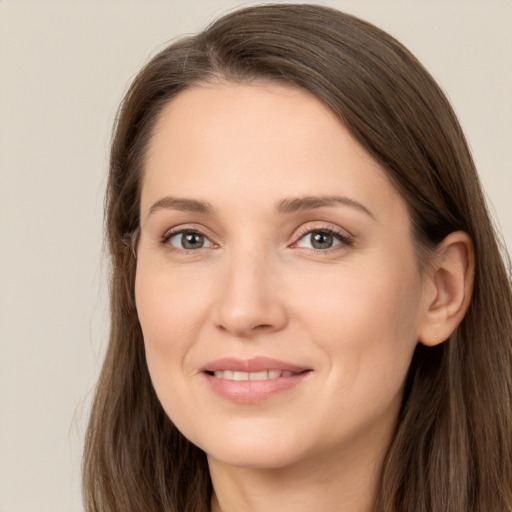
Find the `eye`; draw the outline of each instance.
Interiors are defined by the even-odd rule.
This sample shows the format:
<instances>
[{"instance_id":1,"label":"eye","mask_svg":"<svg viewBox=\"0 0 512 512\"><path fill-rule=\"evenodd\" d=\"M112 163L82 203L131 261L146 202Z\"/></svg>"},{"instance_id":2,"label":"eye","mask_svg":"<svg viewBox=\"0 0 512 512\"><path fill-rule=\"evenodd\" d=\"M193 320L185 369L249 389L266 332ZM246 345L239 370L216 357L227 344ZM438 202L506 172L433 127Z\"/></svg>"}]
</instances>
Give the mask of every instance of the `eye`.
<instances>
[{"instance_id":1,"label":"eye","mask_svg":"<svg viewBox=\"0 0 512 512\"><path fill-rule=\"evenodd\" d=\"M317 250L327 250L332 249L342 244L347 245L351 245L352 241L347 235L328 229L324 228L322 229L310 230L303 234L300 238L294 245L296 247L307 248Z\"/></svg>"},{"instance_id":2,"label":"eye","mask_svg":"<svg viewBox=\"0 0 512 512\"><path fill-rule=\"evenodd\" d=\"M164 236L163 243L168 243L174 248L182 250L195 250L203 248L211 247L213 244L206 236L199 232L194 230L180 230L182 231L168 233Z\"/></svg>"}]
</instances>

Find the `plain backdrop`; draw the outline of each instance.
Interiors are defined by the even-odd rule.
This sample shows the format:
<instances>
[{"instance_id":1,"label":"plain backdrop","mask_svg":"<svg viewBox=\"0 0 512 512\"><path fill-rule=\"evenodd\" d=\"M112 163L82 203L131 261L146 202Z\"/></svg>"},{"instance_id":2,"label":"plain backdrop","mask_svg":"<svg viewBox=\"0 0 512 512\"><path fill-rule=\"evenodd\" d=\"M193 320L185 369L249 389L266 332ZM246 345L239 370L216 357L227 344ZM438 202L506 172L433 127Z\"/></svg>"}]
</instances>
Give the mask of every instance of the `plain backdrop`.
<instances>
[{"instance_id":1,"label":"plain backdrop","mask_svg":"<svg viewBox=\"0 0 512 512\"><path fill-rule=\"evenodd\" d=\"M102 206L111 126L122 94L141 65L167 42L183 34L198 31L217 16L243 3L215 0L141 1L48 1L0 0L0 512L82 512L79 474L82 443L92 393L108 335L107 292L108 260L102 252ZM467 135L495 216L510 248L512 241L512 0L406 0L335 0L321 2L361 16L390 32L414 52L438 80L451 99Z\"/></svg>"}]
</instances>

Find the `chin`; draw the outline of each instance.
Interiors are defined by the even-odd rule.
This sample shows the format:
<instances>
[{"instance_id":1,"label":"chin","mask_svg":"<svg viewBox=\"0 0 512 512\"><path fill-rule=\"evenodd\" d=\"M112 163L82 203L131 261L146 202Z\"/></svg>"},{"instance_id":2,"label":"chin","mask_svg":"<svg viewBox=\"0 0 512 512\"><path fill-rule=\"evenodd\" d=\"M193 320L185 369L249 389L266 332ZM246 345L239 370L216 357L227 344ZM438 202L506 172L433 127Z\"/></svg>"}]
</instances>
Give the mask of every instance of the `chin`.
<instances>
[{"instance_id":1,"label":"chin","mask_svg":"<svg viewBox=\"0 0 512 512\"><path fill-rule=\"evenodd\" d=\"M301 454L293 453L285 447L278 447L274 445L264 447L257 445L250 445L246 443L243 447L237 445L228 447L217 446L207 454L208 459L211 463L212 459L221 464L240 468L255 469L280 469L291 466L295 464L302 459Z\"/></svg>"},{"instance_id":2,"label":"chin","mask_svg":"<svg viewBox=\"0 0 512 512\"><path fill-rule=\"evenodd\" d=\"M292 465L303 458L306 454L303 445L291 431L283 432L282 428L279 433L263 428L256 432L253 425L251 432L239 431L235 433L227 431L213 436L195 438L189 439L207 454L209 461L214 460L220 463L232 466L256 469L277 469Z\"/></svg>"}]
</instances>

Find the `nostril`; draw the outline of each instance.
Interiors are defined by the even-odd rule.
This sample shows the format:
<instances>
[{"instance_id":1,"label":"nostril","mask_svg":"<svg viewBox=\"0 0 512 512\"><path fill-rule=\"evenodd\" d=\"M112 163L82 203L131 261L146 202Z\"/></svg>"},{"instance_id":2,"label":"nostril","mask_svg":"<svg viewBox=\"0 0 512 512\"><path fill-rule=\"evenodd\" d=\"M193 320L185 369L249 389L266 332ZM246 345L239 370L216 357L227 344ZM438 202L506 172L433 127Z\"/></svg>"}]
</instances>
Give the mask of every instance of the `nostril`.
<instances>
[{"instance_id":1,"label":"nostril","mask_svg":"<svg viewBox=\"0 0 512 512\"><path fill-rule=\"evenodd\" d=\"M255 329L259 329L262 330L271 328L273 326L270 324L263 324L255 326Z\"/></svg>"},{"instance_id":2,"label":"nostril","mask_svg":"<svg viewBox=\"0 0 512 512\"><path fill-rule=\"evenodd\" d=\"M218 301L214 309L213 320L217 328L224 332L228 332L237 337L246 338L250 338L256 335L280 330L284 328L287 322L287 315L284 305L279 301L271 301L250 290L244 290L244 294L234 294L223 298Z\"/></svg>"}]
</instances>

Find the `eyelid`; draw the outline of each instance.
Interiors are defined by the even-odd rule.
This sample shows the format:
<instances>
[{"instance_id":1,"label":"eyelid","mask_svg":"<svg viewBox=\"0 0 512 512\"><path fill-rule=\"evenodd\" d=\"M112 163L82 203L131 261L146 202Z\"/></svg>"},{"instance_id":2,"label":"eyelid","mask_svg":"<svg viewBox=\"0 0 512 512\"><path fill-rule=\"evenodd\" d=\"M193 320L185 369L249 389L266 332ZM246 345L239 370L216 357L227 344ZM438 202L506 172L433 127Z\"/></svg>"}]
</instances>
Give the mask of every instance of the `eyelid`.
<instances>
[{"instance_id":1,"label":"eyelid","mask_svg":"<svg viewBox=\"0 0 512 512\"><path fill-rule=\"evenodd\" d=\"M298 228L292 236L293 242L287 247L309 250L316 253L326 253L342 249L354 244L354 236L347 230L329 222L313 221L304 224ZM168 228L160 238L160 244L165 245L168 250L189 253L199 251L203 249L219 248L219 244L217 244L204 226L196 224L183 224ZM325 249L303 248L297 246L298 242L307 235L313 232L323 232L331 234L338 239L340 243L330 248ZM190 249L182 249L171 245L169 242L172 237L183 233L197 233L204 237L211 245L192 250Z\"/></svg>"},{"instance_id":2,"label":"eyelid","mask_svg":"<svg viewBox=\"0 0 512 512\"><path fill-rule=\"evenodd\" d=\"M208 249L218 247L217 243L213 241L212 236L208 235L205 228L199 225L193 224L187 225L181 225L175 226L166 230L160 239L160 243L166 246L168 250L191 253L190 252L198 251L201 249ZM211 244L207 247L202 247L194 250L186 249L181 249L177 247L173 246L169 243L172 237L184 233L195 233L199 234L205 238Z\"/></svg>"},{"instance_id":3,"label":"eyelid","mask_svg":"<svg viewBox=\"0 0 512 512\"><path fill-rule=\"evenodd\" d=\"M342 249L354 244L354 236L346 230L339 227L339 226L329 223L317 223L309 222L300 227L294 234L293 237L294 242L289 246L293 248L299 248L309 250L320 253L325 253ZM337 238L340 242L339 244L327 249L303 248L297 246L298 243L307 235L316 232L325 232L330 234Z\"/></svg>"}]
</instances>

